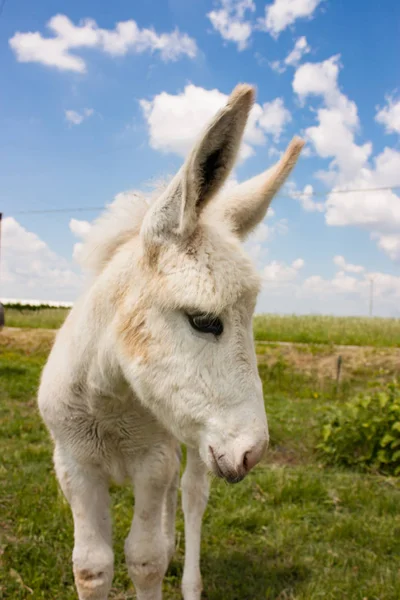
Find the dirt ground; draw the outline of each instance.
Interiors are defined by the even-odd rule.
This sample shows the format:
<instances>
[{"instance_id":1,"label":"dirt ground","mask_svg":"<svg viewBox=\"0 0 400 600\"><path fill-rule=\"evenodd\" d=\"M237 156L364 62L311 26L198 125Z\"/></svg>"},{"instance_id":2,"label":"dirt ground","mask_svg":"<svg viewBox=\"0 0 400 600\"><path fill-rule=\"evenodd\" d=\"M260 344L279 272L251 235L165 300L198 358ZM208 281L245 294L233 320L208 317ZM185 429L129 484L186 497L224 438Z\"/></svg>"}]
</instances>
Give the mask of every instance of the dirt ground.
<instances>
[{"instance_id":1,"label":"dirt ground","mask_svg":"<svg viewBox=\"0 0 400 600\"><path fill-rule=\"evenodd\" d=\"M272 366L278 361L283 361L291 368L321 379L336 379L338 370L338 360L341 356L340 380L368 373L376 379L386 380L391 377L400 377L400 348L383 348L348 346L338 346L299 344L284 342L280 343L256 342L256 350L259 363ZM26 352L49 351L52 345L56 331L48 329L28 329L10 328L4 327L0 333L0 347L4 350L17 348Z\"/></svg>"},{"instance_id":2,"label":"dirt ground","mask_svg":"<svg viewBox=\"0 0 400 600\"><path fill-rule=\"evenodd\" d=\"M294 369L321 379L337 379L338 363L341 362L340 369L340 376L341 380L368 373L375 378L385 380L391 377L400 376L400 348L382 348L351 346L336 346L283 343L264 343L256 342L256 350L259 364L266 364L271 366L280 360L285 362Z\"/></svg>"}]
</instances>

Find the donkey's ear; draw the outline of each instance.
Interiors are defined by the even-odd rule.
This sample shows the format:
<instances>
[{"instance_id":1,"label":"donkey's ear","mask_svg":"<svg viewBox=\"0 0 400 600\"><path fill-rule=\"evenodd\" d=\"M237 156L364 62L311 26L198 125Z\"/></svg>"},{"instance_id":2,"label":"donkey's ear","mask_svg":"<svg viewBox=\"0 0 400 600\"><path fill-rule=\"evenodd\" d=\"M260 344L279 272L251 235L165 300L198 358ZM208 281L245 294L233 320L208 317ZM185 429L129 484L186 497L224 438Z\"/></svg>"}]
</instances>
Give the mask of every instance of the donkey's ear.
<instances>
[{"instance_id":1,"label":"donkey's ear","mask_svg":"<svg viewBox=\"0 0 400 600\"><path fill-rule=\"evenodd\" d=\"M162 195L150 209L143 223L142 232L145 242L158 245L172 238L185 238L193 232L201 212L207 203L220 189L234 165L249 113L254 101L254 89L247 85L239 85L233 91L225 107L218 112L197 143L183 166Z\"/></svg>"},{"instance_id":2,"label":"donkey's ear","mask_svg":"<svg viewBox=\"0 0 400 600\"><path fill-rule=\"evenodd\" d=\"M210 213L213 220L220 219L224 220L232 230L243 240L263 219L274 196L283 184L293 169L305 142L300 137L294 137L282 157L274 166L265 172L253 178L222 194L210 208Z\"/></svg>"}]
</instances>

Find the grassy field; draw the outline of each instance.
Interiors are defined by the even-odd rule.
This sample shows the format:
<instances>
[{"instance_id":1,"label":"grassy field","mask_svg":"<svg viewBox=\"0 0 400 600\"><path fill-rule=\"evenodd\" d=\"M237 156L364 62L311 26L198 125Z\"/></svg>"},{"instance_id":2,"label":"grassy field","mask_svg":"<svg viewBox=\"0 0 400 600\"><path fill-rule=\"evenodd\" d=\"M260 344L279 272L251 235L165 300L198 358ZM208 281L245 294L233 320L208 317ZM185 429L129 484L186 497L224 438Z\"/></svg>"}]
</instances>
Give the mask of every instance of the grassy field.
<instances>
[{"instance_id":1,"label":"grassy field","mask_svg":"<svg viewBox=\"0 0 400 600\"><path fill-rule=\"evenodd\" d=\"M319 315L301 316L291 315L287 316L273 315L261 315L254 318L254 333L257 341L283 341L300 343L353 345L383 347L400 347L400 319L317 316ZM45 308L37 310L26 308L5 308L6 323L9 327L32 328L47 328L54 329L60 326L68 313L69 309L61 308Z\"/></svg>"},{"instance_id":2,"label":"grassy field","mask_svg":"<svg viewBox=\"0 0 400 600\"><path fill-rule=\"evenodd\" d=\"M260 341L283 341L300 343L331 344L385 347L400 347L400 319L396 319L357 317L338 317L314 315L310 316L284 315L262 315L256 317L254 321L254 330L255 338Z\"/></svg>"},{"instance_id":3,"label":"grassy field","mask_svg":"<svg viewBox=\"0 0 400 600\"><path fill-rule=\"evenodd\" d=\"M6 305L5 310L5 322L8 327L29 328L41 328L58 329L64 321L70 309L62 308L43 308L33 310L29 308L8 308Z\"/></svg>"},{"instance_id":4,"label":"grassy field","mask_svg":"<svg viewBox=\"0 0 400 600\"><path fill-rule=\"evenodd\" d=\"M214 600L398 600L400 596L400 483L394 479L325 467L314 450L326 408L358 390L380 385L399 373L400 350L352 348L339 349L343 356L343 377L338 388L335 381L338 350L332 346L295 346L257 344L272 443L268 461L236 487L215 481L204 523L202 553L205 599ZM56 484L51 461L51 445L37 412L35 396L40 370L46 358L53 336L51 331L15 331L5 328L0 336L0 598L18 600L33 598L47 600L76 600L70 563L73 535L70 511ZM133 508L132 491L128 488L113 488L113 506L116 565L111 599L132 600L135 596L123 562L123 542L129 529ZM180 599L179 585L182 572L184 547L182 514L179 509L177 520L178 533L176 554L165 579L164 598L170 600Z\"/></svg>"}]
</instances>

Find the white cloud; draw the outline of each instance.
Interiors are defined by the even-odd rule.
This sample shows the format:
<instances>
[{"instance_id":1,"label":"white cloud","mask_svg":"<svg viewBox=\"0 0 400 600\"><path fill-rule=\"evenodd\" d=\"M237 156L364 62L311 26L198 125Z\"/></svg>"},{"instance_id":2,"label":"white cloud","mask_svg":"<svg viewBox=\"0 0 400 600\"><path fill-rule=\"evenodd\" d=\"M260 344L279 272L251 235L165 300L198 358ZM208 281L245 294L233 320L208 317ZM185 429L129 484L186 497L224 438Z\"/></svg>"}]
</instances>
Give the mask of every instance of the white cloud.
<instances>
[{"instance_id":1,"label":"white cloud","mask_svg":"<svg viewBox=\"0 0 400 600\"><path fill-rule=\"evenodd\" d=\"M285 108L283 98L277 98L269 103L264 103L262 107L262 113L259 117L258 122L261 128L267 133L273 135L275 140L278 140L286 125L290 122L292 118L289 110Z\"/></svg>"},{"instance_id":2,"label":"white cloud","mask_svg":"<svg viewBox=\"0 0 400 600\"><path fill-rule=\"evenodd\" d=\"M269 63L269 64L272 69L278 73L284 73L286 70L286 66L280 60L276 60Z\"/></svg>"},{"instance_id":3,"label":"white cloud","mask_svg":"<svg viewBox=\"0 0 400 600\"><path fill-rule=\"evenodd\" d=\"M186 34L181 34L177 28L173 32L158 34L152 29L140 29L134 19L117 23L114 30L108 30L99 28L94 20L88 18L75 26L67 16L58 14L50 19L47 26L54 35L46 38L39 32L17 33L10 39L9 43L19 62L32 62L39 63L62 70L67 70L82 73L86 72L86 62L70 50L82 48L96 48L112 56L124 55L131 51L136 53L151 52L159 52L163 61L173 61L184 55L194 59L197 52L196 42Z\"/></svg>"},{"instance_id":4,"label":"white cloud","mask_svg":"<svg viewBox=\"0 0 400 600\"><path fill-rule=\"evenodd\" d=\"M367 161L372 151L372 146L370 142L360 145L355 144L355 138L359 125L358 113L356 104L348 99L340 90L338 84L338 78L340 67L339 61L340 57L336 55L320 63L305 63L296 70L292 86L302 102L309 96L321 96L326 106L316 111L318 125L306 129L306 135L313 144L318 155L324 158L332 158L329 171L321 174L321 178L330 183L344 183L354 178Z\"/></svg>"},{"instance_id":5,"label":"white cloud","mask_svg":"<svg viewBox=\"0 0 400 600\"><path fill-rule=\"evenodd\" d=\"M80 275L74 271L71 264L66 260L52 251L36 234L26 229L12 217L7 217L3 220L2 231L2 296L19 298L34 297L51 300L65 300L74 298L82 283Z\"/></svg>"},{"instance_id":6,"label":"white cloud","mask_svg":"<svg viewBox=\"0 0 400 600\"><path fill-rule=\"evenodd\" d=\"M82 113L72 110L65 110L65 117L68 122L73 125L79 125L87 118L93 115L94 111L95 110L91 109L85 108Z\"/></svg>"},{"instance_id":7,"label":"white cloud","mask_svg":"<svg viewBox=\"0 0 400 600\"><path fill-rule=\"evenodd\" d=\"M89 222L84 220L79 220L72 218L69 223L69 227L72 233L78 237L83 238L85 238L90 231L92 226L93 225Z\"/></svg>"},{"instance_id":8,"label":"white cloud","mask_svg":"<svg viewBox=\"0 0 400 600\"><path fill-rule=\"evenodd\" d=\"M252 26L251 22L245 19L246 11L254 12L256 7L253 0L220 0L220 9L212 11L207 15L211 22L215 30L219 32L223 39L236 43L239 51L243 50L247 47L252 31Z\"/></svg>"},{"instance_id":9,"label":"white cloud","mask_svg":"<svg viewBox=\"0 0 400 600\"><path fill-rule=\"evenodd\" d=\"M286 71L287 66L297 66L304 55L308 54L312 50L308 44L306 37L302 36L303 37L298 38L292 51L286 57L283 62L278 60L274 61L270 63L270 67L278 73L282 73Z\"/></svg>"},{"instance_id":10,"label":"white cloud","mask_svg":"<svg viewBox=\"0 0 400 600\"><path fill-rule=\"evenodd\" d=\"M308 45L306 37L302 36L303 37L298 38L293 49L285 59L284 61L286 65L293 66L297 66L303 56L310 52L311 50L310 46Z\"/></svg>"},{"instance_id":11,"label":"white cloud","mask_svg":"<svg viewBox=\"0 0 400 600\"><path fill-rule=\"evenodd\" d=\"M301 258L289 265L275 261L266 265L265 270L265 284L259 298L257 306L257 313L265 312L323 314L360 315L368 313L371 288L371 282L373 281L374 314L385 316L400 316L400 277L387 273L368 271L365 267L348 263L343 256L336 256L333 261L339 269L331 279L325 278L320 275L313 275L304 279L300 277L304 263Z\"/></svg>"},{"instance_id":12,"label":"white cloud","mask_svg":"<svg viewBox=\"0 0 400 600\"><path fill-rule=\"evenodd\" d=\"M322 96L327 104L332 105L337 104L337 98L340 93L337 82L340 68L339 60L341 55L335 55L330 58L320 63L306 63L302 65L296 70L293 82L293 89L303 101L309 95L313 95Z\"/></svg>"},{"instance_id":13,"label":"white cloud","mask_svg":"<svg viewBox=\"0 0 400 600\"><path fill-rule=\"evenodd\" d=\"M325 279L319 275L310 277L305 280L302 286L302 290L305 294L309 293L323 298L328 295L353 294L362 294L368 284L366 281L362 281L341 271L336 274L334 278L330 280Z\"/></svg>"},{"instance_id":14,"label":"white cloud","mask_svg":"<svg viewBox=\"0 0 400 600\"><path fill-rule=\"evenodd\" d=\"M398 256L396 238L400 232L400 197L392 190L384 188L400 186L400 151L387 147L370 161L372 150L372 143L357 144L355 139L359 128L357 105L341 92L338 82L340 67L338 55L320 63L305 63L297 69L293 82L293 88L303 102L308 96L321 96L325 106L316 110L317 124L306 129L306 136L312 143L319 157L332 159L328 171L316 173L318 177L334 188L325 201L325 217L327 225L336 226L358 226L370 231L372 239L377 240L378 246L394 260ZM390 101L387 107L379 112L379 120L392 128L396 127L396 104Z\"/></svg>"},{"instance_id":15,"label":"white cloud","mask_svg":"<svg viewBox=\"0 0 400 600\"><path fill-rule=\"evenodd\" d=\"M386 98L387 105L380 109L375 118L377 122L383 124L387 133L400 133L400 99L395 101L391 96Z\"/></svg>"},{"instance_id":16,"label":"white cloud","mask_svg":"<svg viewBox=\"0 0 400 600\"><path fill-rule=\"evenodd\" d=\"M384 251L388 255L390 259L396 262L400 262L400 232L396 234L391 234L383 235L378 233L372 234L372 238L378 240L378 247Z\"/></svg>"},{"instance_id":17,"label":"white cloud","mask_svg":"<svg viewBox=\"0 0 400 600\"><path fill-rule=\"evenodd\" d=\"M321 0L274 0L273 4L268 4L265 8L265 17L261 21L261 26L267 30L274 37L278 37L281 32L294 23L297 19L304 18L311 18L316 9L321 2Z\"/></svg>"},{"instance_id":18,"label":"white cloud","mask_svg":"<svg viewBox=\"0 0 400 600\"><path fill-rule=\"evenodd\" d=\"M360 265L356 265L349 263L347 263L344 257L340 255L338 255L334 257L333 261L335 265L345 272L356 273L361 273L365 271L365 267L364 267Z\"/></svg>"},{"instance_id":19,"label":"white cloud","mask_svg":"<svg viewBox=\"0 0 400 600\"><path fill-rule=\"evenodd\" d=\"M226 103L228 96L216 89L209 90L189 84L182 93L174 95L163 92L157 95L151 100L141 100L140 105L149 128L150 144L152 148L165 152L172 152L184 157L191 148L193 144L207 123L214 115ZM274 139L278 139L287 123L292 119L290 113L285 107L282 99L278 98L273 101L263 105L255 104L249 116L240 153L240 157L243 161L254 153L253 146L266 144L266 134L274 135Z\"/></svg>"},{"instance_id":20,"label":"white cloud","mask_svg":"<svg viewBox=\"0 0 400 600\"><path fill-rule=\"evenodd\" d=\"M304 259L298 258L289 265L283 262L280 262L275 260L263 267L262 276L265 282L270 285L275 284L279 285L293 282L298 276L300 271L304 266Z\"/></svg>"},{"instance_id":21,"label":"white cloud","mask_svg":"<svg viewBox=\"0 0 400 600\"><path fill-rule=\"evenodd\" d=\"M363 189L393 186L400 183L400 151L389 148L385 148L373 161L374 167L365 166L351 179L346 184L341 186L342 190L351 189L361 190L347 193L333 193L328 196L326 216L326 224L337 226L354 225L362 227L372 232L383 234L400 232L400 197L391 190L370 191L362 192Z\"/></svg>"},{"instance_id":22,"label":"white cloud","mask_svg":"<svg viewBox=\"0 0 400 600\"><path fill-rule=\"evenodd\" d=\"M308 184L304 186L303 191L298 191L294 182L289 182L287 185L288 192L291 197L299 201L303 209L307 212L322 212L325 210L325 206L324 202L318 202L313 199L314 191L312 185Z\"/></svg>"},{"instance_id":23,"label":"white cloud","mask_svg":"<svg viewBox=\"0 0 400 600\"><path fill-rule=\"evenodd\" d=\"M302 292L317 295L321 298L334 295L338 296L343 295L354 295L361 299L366 299L370 292L371 280L373 280L374 286L374 296L380 300L381 305L387 304L393 308L400 299L400 277L385 273L377 272L367 272L364 270L361 278L349 275L343 271L339 271L331 280L325 279L319 276L313 276L306 279L302 286Z\"/></svg>"},{"instance_id":24,"label":"white cloud","mask_svg":"<svg viewBox=\"0 0 400 600\"><path fill-rule=\"evenodd\" d=\"M69 223L69 227L71 232L77 237L83 241L91 229L92 225L90 222L83 220L79 220L72 218ZM74 244L73 251L73 258L78 262L83 245L82 241Z\"/></svg>"}]
</instances>

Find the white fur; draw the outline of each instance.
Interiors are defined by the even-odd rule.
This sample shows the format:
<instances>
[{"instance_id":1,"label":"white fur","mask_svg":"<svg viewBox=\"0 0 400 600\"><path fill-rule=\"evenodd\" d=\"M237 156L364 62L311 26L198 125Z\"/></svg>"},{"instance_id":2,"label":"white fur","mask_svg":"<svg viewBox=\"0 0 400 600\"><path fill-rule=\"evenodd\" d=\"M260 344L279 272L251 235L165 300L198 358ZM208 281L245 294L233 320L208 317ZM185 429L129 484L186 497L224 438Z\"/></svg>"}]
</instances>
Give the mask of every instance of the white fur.
<instances>
[{"instance_id":1,"label":"white fur","mask_svg":"<svg viewBox=\"0 0 400 600\"><path fill-rule=\"evenodd\" d=\"M288 175L303 143L293 142L288 154L269 175L263 177L260 189L252 181L250 196L243 186L229 197L217 194L233 166L254 94L250 86L237 86L224 109L218 113L175 178L151 204L138 194L121 195L92 229L84 251L84 265L93 272L86 291L72 309L58 335L42 375L39 396L39 409L55 443L54 462L58 479L73 512L75 531L73 566L79 600L106 600L111 586L113 567L108 485L111 478L121 483L128 478L135 487L135 515L125 545L126 560L139 600L161 600L162 581L174 549L176 497L179 480L179 443L188 445L188 462L182 482L186 543L182 591L185 600L199 600L201 592L200 555L201 522L208 496L207 471L212 471L230 481L242 478L261 458L268 440L268 430L252 335L252 317L260 282L239 241L263 217L272 196ZM218 315L225 329L220 337L192 330L186 314L198 312Z\"/></svg>"}]
</instances>

